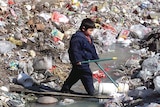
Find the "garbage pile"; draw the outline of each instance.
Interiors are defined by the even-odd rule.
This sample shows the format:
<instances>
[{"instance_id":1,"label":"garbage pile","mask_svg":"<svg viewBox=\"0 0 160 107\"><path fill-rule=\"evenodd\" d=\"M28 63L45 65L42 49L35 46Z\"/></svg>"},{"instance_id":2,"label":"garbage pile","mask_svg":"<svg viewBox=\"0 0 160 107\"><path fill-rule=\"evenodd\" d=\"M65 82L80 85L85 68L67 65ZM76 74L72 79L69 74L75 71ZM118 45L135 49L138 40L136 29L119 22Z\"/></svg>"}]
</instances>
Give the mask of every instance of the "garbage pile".
<instances>
[{"instance_id":1,"label":"garbage pile","mask_svg":"<svg viewBox=\"0 0 160 107\"><path fill-rule=\"evenodd\" d=\"M67 52L68 46L68 42L71 36L79 27L80 23L84 18L88 17L93 19L96 24L96 28L93 33L93 37L95 41L96 48L99 54L101 54L110 51L109 46L115 43L119 43L126 47L130 46L135 49L134 52L139 52L141 57L146 58L140 66L138 61L142 62L141 58L133 63L126 62L125 67L121 68L121 72L125 74L129 75L137 73L143 81L141 85L148 82L153 83L154 80L157 92L159 90L157 77L159 69L159 55L152 54L152 57L148 57L148 52L152 51L158 53L159 51L159 30L154 30L159 28L160 16L160 9L159 0L141 0L137 1L133 0L120 0L122 1L114 0L83 0L75 0L69 1L61 0L53 1L25 0L20 1L16 0L0 0L0 51L1 57L0 61L1 73L3 77L1 78L2 84L1 86L5 85L9 83L12 84L13 78L17 78L16 82L17 82L25 87L28 87L33 84L43 84L49 87L59 89L66 78L70 70L70 66ZM29 77L26 83L22 82L24 78L22 80L23 74L25 77ZM131 82L132 87L136 87L137 84ZM137 75L133 75L130 77L137 77ZM137 81L141 82L138 77ZM147 69L151 67L155 69ZM141 69L140 71L137 69ZM149 86L151 87L151 83Z\"/></svg>"},{"instance_id":2,"label":"garbage pile","mask_svg":"<svg viewBox=\"0 0 160 107\"><path fill-rule=\"evenodd\" d=\"M120 66L116 71L119 75L123 75L118 79L115 81L118 82L130 84L129 85L130 90L128 92L124 93L113 93L113 95L114 99L110 100L105 100L105 107L109 107L109 103L111 105L115 105L118 107L124 106L125 107L129 107L127 106L133 107L139 105L138 107L150 107L154 101L155 105L155 106L152 107L156 107L160 103L158 99L159 99L159 94L160 90L159 85L159 70L160 62L159 64L160 55L159 53L155 54L156 53L152 53L152 55L146 55L144 59L144 57L132 57L127 60L125 64ZM102 102L104 102L103 100Z\"/></svg>"}]
</instances>

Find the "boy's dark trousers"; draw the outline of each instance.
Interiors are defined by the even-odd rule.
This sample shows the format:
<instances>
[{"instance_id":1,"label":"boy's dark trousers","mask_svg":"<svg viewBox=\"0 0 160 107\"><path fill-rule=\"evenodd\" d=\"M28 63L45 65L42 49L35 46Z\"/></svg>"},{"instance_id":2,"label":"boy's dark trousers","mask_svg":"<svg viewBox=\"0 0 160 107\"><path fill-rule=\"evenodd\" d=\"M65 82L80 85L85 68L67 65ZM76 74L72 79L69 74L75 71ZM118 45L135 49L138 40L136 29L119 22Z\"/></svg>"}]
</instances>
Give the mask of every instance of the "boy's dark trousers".
<instances>
[{"instance_id":1,"label":"boy's dark trousers","mask_svg":"<svg viewBox=\"0 0 160 107\"><path fill-rule=\"evenodd\" d=\"M82 85L83 84L85 89L89 95L93 95L94 93L94 89L93 82L92 73L89 67L90 66L84 67L83 67L76 65L75 67L74 65L68 77L64 83L61 90L63 92L69 92L71 87L80 79L82 81Z\"/></svg>"}]
</instances>

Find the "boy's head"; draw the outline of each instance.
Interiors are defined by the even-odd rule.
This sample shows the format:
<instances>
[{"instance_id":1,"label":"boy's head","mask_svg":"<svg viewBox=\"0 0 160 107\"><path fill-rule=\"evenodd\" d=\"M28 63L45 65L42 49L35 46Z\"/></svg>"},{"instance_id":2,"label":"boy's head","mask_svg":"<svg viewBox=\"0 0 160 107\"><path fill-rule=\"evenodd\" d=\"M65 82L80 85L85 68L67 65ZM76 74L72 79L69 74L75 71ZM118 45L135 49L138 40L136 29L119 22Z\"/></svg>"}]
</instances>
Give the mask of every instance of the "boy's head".
<instances>
[{"instance_id":1,"label":"boy's head","mask_svg":"<svg viewBox=\"0 0 160 107\"><path fill-rule=\"evenodd\" d=\"M84 32L89 33L85 35L91 35L92 32L95 27L95 23L89 18L85 18L87 19L83 19L80 27L80 30Z\"/></svg>"}]
</instances>

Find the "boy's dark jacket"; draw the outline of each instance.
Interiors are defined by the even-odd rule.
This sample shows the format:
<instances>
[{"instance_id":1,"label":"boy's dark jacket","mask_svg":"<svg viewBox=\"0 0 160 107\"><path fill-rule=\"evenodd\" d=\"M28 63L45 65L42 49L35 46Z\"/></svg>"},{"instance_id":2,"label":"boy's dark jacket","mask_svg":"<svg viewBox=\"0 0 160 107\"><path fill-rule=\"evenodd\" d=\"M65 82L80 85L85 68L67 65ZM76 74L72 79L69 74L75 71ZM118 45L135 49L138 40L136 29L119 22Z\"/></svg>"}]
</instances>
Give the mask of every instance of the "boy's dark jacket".
<instances>
[{"instance_id":1,"label":"boy's dark jacket","mask_svg":"<svg viewBox=\"0 0 160 107\"><path fill-rule=\"evenodd\" d=\"M72 35L70 42L70 46L68 51L70 60L73 66L75 65L75 67L77 63L80 62L90 60L99 59L99 58L96 52L95 46L93 45L93 41L90 43L89 43L84 34L82 31L77 31L76 33ZM88 66L90 64L82 64L80 67L84 68Z\"/></svg>"}]
</instances>

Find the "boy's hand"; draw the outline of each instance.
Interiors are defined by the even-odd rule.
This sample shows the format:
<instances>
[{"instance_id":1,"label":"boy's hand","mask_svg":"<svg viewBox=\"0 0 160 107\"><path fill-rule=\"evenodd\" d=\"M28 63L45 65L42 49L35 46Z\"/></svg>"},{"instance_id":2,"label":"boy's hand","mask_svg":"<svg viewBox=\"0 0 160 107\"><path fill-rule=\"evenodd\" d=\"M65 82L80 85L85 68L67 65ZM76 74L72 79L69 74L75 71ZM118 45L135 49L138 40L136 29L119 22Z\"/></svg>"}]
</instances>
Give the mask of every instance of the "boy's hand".
<instances>
[{"instance_id":1,"label":"boy's hand","mask_svg":"<svg viewBox=\"0 0 160 107\"><path fill-rule=\"evenodd\" d=\"M81 65L81 62L78 62L77 65Z\"/></svg>"}]
</instances>

